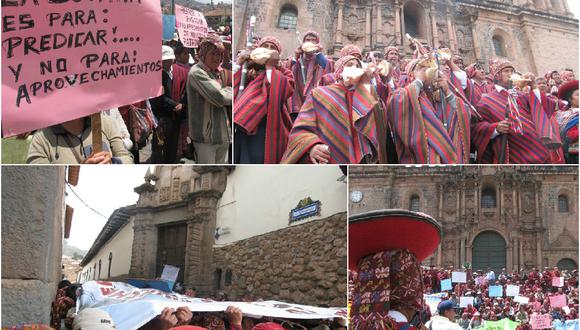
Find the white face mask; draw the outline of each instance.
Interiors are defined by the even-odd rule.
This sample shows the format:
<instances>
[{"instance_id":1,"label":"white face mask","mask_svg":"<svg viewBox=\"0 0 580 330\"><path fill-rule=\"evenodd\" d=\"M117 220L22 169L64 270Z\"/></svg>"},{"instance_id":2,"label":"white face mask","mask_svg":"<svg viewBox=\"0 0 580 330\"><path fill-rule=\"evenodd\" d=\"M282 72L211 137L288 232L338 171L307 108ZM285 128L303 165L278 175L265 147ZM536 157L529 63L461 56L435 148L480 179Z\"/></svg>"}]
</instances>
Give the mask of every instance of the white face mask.
<instances>
[{"instance_id":1,"label":"white face mask","mask_svg":"<svg viewBox=\"0 0 580 330\"><path fill-rule=\"evenodd\" d=\"M352 66L354 67L346 67L344 68L342 73L341 74L342 78L346 81L348 80L360 78L364 73L364 69L356 67Z\"/></svg>"}]
</instances>

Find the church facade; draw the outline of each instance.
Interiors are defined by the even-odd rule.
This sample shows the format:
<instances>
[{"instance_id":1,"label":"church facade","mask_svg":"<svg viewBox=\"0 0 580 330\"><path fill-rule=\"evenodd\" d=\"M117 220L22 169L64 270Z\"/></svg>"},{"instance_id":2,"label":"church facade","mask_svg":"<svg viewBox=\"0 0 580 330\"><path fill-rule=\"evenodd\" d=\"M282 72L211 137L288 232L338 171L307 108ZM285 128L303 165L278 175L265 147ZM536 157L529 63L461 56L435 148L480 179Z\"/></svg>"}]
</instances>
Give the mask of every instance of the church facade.
<instances>
[{"instance_id":1,"label":"church facade","mask_svg":"<svg viewBox=\"0 0 580 330\"><path fill-rule=\"evenodd\" d=\"M459 268L467 263L475 270L488 268L500 269L505 267L508 271L516 271L524 268L556 266L567 269L578 268L578 167L558 166L541 167L535 166L514 166L392 167L355 167L349 169L349 188L351 196L349 214L355 214L378 209L407 209L425 213L435 218L442 226L442 240L436 252L424 261L424 265Z\"/></svg>"},{"instance_id":2,"label":"church facade","mask_svg":"<svg viewBox=\"0 0 580 330\"><path fill-rule=\"evenodd\" d=\"M271 35L279 38L284 48L283 55L290 56L299 43L297 31L302 36L307 30L314 30L320 33L322 45L328 55L337 57L340 49L347 44L355 44L365 51L375 50L384 51L386 46L398 46L406 56L411 56L411 50L405 37L406 33L435 47L449 47L454 54L463 56L465 65L476 61L487 64L489 59L499 57L509 58L522 73L529 72L542 75L551 70L571 69L578 72L578 21L571 13L565 0L502 0L498 1L482 0L276 0L241 0L234 2L235 10L234 31L236 35L235 48L239 50L246 46L246 33L251 15L256 17L254 33L260 37Z\"/></svg>"}]
</instances>

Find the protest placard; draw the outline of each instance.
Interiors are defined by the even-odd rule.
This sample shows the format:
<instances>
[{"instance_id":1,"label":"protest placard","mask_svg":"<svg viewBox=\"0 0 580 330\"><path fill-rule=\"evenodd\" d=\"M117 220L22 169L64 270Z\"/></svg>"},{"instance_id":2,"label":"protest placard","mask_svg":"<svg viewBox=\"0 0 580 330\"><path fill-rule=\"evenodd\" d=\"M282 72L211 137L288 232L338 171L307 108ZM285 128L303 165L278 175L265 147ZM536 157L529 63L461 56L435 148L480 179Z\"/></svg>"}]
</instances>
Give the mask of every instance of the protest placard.
<instances>
[{"instance_id":1,"label":"protest placard","mask_svg":"<svg viewBox=\"0 0 580 330\"><path fill-rule=\"evenodd\" d=\"M531 325L533 330L540 329L547 329L552 328L551 323L551 316L547 314L543 315L541 314L537 314L539 315L531 315L530 317Z\"/></svg>"},{"instance_id":2,"label":"protest placard","mask_svg":"<svg viewBox=\"0 0 580 330\"><path fill-rule=\"evenodd\" d=\"M464 296L460 297L460 302L459 307L462 308L466 307L470 304L473 305L474 298L472 297L462 297Z\"/></svg>"},{"instance_id":3,"label":"protest placard","mask_svg":"<svg viewBox=\"0 0 580 330\"><path fill-rule=\"evenodd\" d=\"M169 40L173 39L175 31L176 25L176 20L175 15L163 15L163 40Z\"/></svg>"},{"instance_id":4,"label":"protest placard","mask_svg":"<svg viewBox=\"0 0 580 330\"><path fill-rule=\"evenodd\" d=\"M468 275L464 272L452 272L452 282L455 283L466 283L466 275Z\"/></svg>"},{"instance_id":5,"label":"protest placard","mask_svg":"<svg viewBox=\"0 0 580 330\"><path fill-rule=\"evenodd\" d=\"M567 304L566 296L563 294L560 295L552 296L549 297L550 302L550 306L553 308L562 307L566 306Z\"/></svg>"},{"instance_id":6,"label":"protest placard","mask_svg":"<svg viewBox=\"0 0 580 330\"><path fill-rule=\"evenodd\" d=\"M453 289L452 288L452 280L450 279L443 279L445 280L441 280L441 291L445 291Z\"/></svg>"},{"instance_id":7,"label":"protest placard","mask_svg":"<svg viewBox=\"0 0 580 330\"><path fill-rule=\"evenodd\" d=\"M477 285L483 285L487 284L487 279L483 276L477 276L475 280Z\"/></svg>"},{"instance_id":8,"label":"protest placard","mask_svg":"<svg viewBox=\"0 0 580 330\"><path fill-rule=\"evenodd\" d=\"M503 295L503 287L501 286L490 286L489 289L489 296L492 297L502 297Z\"/></svg>"},{"instance_id":9,"label":"protest placard","mask_svg":"<svg viewBox=\"0 0 580 330\"><path fill-rule=\"evenodd\" d=\"M553 277L552 280L552 286L557 287L563 287L564 283L564 278L562 277Z\"/></svg>"},{"instance_id":10,"label":"protest placard","mask_svg":"<svg viewBox=\"0 0 580 330\"><path fill-rule=\"evenodd\" d=\"M179 268L171 265L165 265L162 272L161 279L164 280L175 283L179 273Z\"/></svg>"},{"instance_id":11,"label":"protest placard","mask_svg":"<svg viewBox=\"0 0 580 330\"><path fill-rule=\"evenodd\" d=\"M506 296L510 296L513 297L518 296L520 291L520 287L517 285L507 285L506 290Z\"/></svg>"},{"instance_id":12,"label":"protest placard","mask_svg":"<svg viewBox=\"0 0 580 330\"><path fill-rule=\"evenodd\" d=\"M159 95L161 91L161 49L160 45L162 26L159 0L100 1L78 0L74 1L5 1L2 6L2 132L4 136L11 136L60 123ZM127 12L132 12L131 19L127 19Z\"/></svg>"},{"instance_id":13,"label":"protest placard","mask_svg":"<svg viewBox=\"0 0 580 330\"><path fill-rule=\"evenodd\" d=\"M528 297L520 296L516 296L514 299L515 302L522 304L528 304L529 300L529 298Z\"/></svg>"},{"instance_id":14,"label":"protest placard","mask_svg":"<svg viewBox=\"0 0 580 330\"><path fill-rule=\"evenodd\" d=\"M185 7L179 5L175 5L176 26L178 31L181 42L187 47L192 48L197 48L200 38L207 36L208 32L208 27L204 16L201 12Z\"/></svg>"}]
</instances>

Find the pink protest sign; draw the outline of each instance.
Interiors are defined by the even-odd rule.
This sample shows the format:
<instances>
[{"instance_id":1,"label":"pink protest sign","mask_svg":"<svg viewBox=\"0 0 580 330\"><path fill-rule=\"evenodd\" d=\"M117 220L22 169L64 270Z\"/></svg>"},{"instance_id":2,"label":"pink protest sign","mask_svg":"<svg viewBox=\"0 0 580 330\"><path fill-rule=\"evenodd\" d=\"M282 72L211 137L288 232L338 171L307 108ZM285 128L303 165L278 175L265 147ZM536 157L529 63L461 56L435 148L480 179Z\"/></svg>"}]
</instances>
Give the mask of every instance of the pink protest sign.
<instances>
[{"instance_id":1,"label":"pink protest sign","mask_svg":"<svg viewBox=\"0 0 580 330\"><path fill-rule=\"evenodd\" d=\"M563 287L564 285L564 278L562 277L553 277L552 280L552 286L557 287Z\"/></svg>"},{"instance_id":2,"label":"pink protest sign","mask_svg":"<svg viewBox=\"0 0 580 330\"><path fill-rule=\"evenodd\" d=\"M551 316L547 314L545 315L533 315L530 317L532 329L534 330L539 329L545 329L552 328L551 323Z\"/></svg>"},{"instance_id":3,"label":"pink protest sign","mask_svg":"<svg viewBox=\"0 0 580 330\"><path fill-rule=\"evenodd\" d=\"M208 27L204 16L202 13L186 7L175 5L176 26L180 37L180 39L185 46L191 48L196 48L198 45L199 39L208 35Z\"/></svg>"},{"instance_id":4,"label":"pink protest sign","mask_svg":"<svg viewBox=\"0 0 580 330\"><path fill-rule=\"evenodd\" d=\"M549 297L550 302L550 306L553 308L562 307L566 306L567 304L566 296L562 294L562 295L553 296Z\"/></svg>"},{"instance_id":5,"label":"pink protest sign","mask_svg":"<svg viewBox=\"0 0 580 330\"><path fill-rule=\"evenodd\" d=\"M159 0L134 0L114 1L92 0L27 1L23 0L7 0L2 2L2 131L4 136L10 136L60 123L101 111L128 104L159 95L161 91L161 56L162 18Z\"/></svg>"}]
</instances>

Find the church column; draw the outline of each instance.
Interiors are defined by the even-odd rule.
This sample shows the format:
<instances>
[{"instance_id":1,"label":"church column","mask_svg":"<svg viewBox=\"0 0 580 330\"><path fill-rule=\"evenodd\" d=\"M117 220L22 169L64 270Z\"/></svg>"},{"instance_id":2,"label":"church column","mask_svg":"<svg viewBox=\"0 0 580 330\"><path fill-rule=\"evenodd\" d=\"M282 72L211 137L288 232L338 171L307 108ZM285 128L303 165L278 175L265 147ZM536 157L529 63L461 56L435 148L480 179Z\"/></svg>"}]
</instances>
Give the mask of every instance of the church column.
<instances>
[{"instance_id":1,"label":"church column","mask_svg":"<svg viewBox=\"0 0 580 330\"><path fill-rule=\"evenodd\" d=\"M475 59L476 62L480 60L479 45L479 38L477 34L477 28L476 23L477 25L477 20L474 16L470 16L471 30L472 33L473 47Z\"/></svg>"},{"instance_id":2,"label":"church column","mask_svg":"<svg viewBox=\"0 0 580 330\"><path fill-rule=\"evenodd\" d=\"M441 184L440 184L438 188L439 188L439 200L438 215L438 219L440 219L441 220L443 216L442 212L443 206L443 188Z\"/></svg>"},{"instance_id":3,"label":"church column","mask_svg":"<svg viewBox=\"0 0 580 330\"><path fill-rule=\"evenodd\" d=\"M513 247L508 237L506 248L506 269L508 272L512 271L512 262L513 260L512 255L512 251Z\"/></svg>"},{"instance_id":4,"label":"church column","mask_svg":"<svg viewBox=\"0 0 580 330\"><path fill-rule=\"evenodd\" d=\"M517 238L515 237L513 238L512 239L512 264L514 268L517 268L518 250ZM515 269L516 271L519 269Z\"/></svg>"},{"instance_id":5,"label":"church column","mask_svg":"<svg viewBox=\"0 0 580 330\"><path fill-rule=\"evenodd\" d=\"M479 187L479 182L476 182L474 186L475 186L475 211L477 222L479 223L480 206Z\"/></svg>"},{"instance_id":6,"label":"church column","mask_svg":"<svg viewBox=\"0 0 580 330\"><path fill-rule=\"evenodd\" d=\"M456 51L456 40L455 33L451 19L451 16L449 8L447 8L447 23L448 27L449 43L449 47L452 51L454 54Z\"/></svg>"},{"instance_id":7,"label":"church column","mask_svg":"<svg viewBox=\"0 0 580 330\"><path fill-rule=\"evenodd\" d=\"M519 240L519 259L518 270L522 268L524 266L523 251L523 242L521 238Z\"/></svg>"},{"instance_id":8,"label":"church column","mask_svg":"<svg viewBox=\"0 0 580 330\"><path fill-rule=\"evenodd\" d=\"M442 242L440 242L437 248L437 263L436 267L441 268L442 258L441 253L442 255Z\"/></svg>"},{"instance_id":9,"label":"church column","mask_svg":"<svg viewBox=\"0 0 580 330\"><path fill-rule=\"evenodd\" d=\"M366 10L366 18L365 37L365 48L370 50L371 48L371 11L371 7L367 5Z\"/></svg>"},{"instance_id":10,"label":"church column","mask_svg":"<svg viewBox=\"0 0 580 330\"><path fill-rule=\"evenodd\" d=\"M466 244L466 261L469 262L472 267L473 265L473 263L472 258L473 258L472 254L472 250L473 246L471 244L469 245ZM467 237L466 240L467 242Z\"/></svg>"},{"instance_id":11,"label":"church column","mask_svg":"<svg viewBox=\"0 0 580 330\"><path fill-rule=\"evenodd\" d=\"M375 49L379 46L383 46L383 41L382 20L382 4L380 0L378 0L375 6L375 8L377 16L376 31L375 35L376 35L375 45ZM381 53L384 50L380 49Z\"/></svg>"},{"instance_id":12,"label":"church column","mask_svg":"<svg viewBox=\"0 0 580 330\"><path fill-rule=\"evenodd\" d=\"M497 210L497 218L498 222L503 223L503 219L501 209L502 211L503 201L503 185L501 182L498 186L497 199L497 206L496 204Z\"/></svg>"},{"instance_id":13,"label":"church column","mask_svg":"<svg viewBox=\"0 0 580 330\"><path fill-rule=\"evenodd\" d=\"M536 262L537 264L537 268L540 269L543 267L542 264L542 260L541 241L541 233L538 233L536 241L536 250L537 258Z\"/></svg>"},{"instance_id":14,"label":"church column","mask_svg":"<svg viewBox=\"0 0 580 330\"><path fill-rule=\"evenodd\" d=\"M438 39L436 22L435 11L435 6L432 4L430 11L430 16L432 31L432 44L435 46L433 47L438 47Z\"/></svg>"},{"instance_id":15,"label":"church column","mask_svg":"<svg viewBox=\"0 0 580 330\"><path fill-rule=\"evenodd\" d=\"M461 267L461 250L462 242L460 242L461 238L455 240L456 251L455 252L455 263L454 267L457 269Z\"/></svg>"},{"instance_id":16,"label":"church column","mask_svg":"<svg viewBox=\"0 0 580 330\"><path fill-rule=\"evenodd\" d=\"M466 260L465 259L465 238L461 238L461 240L460 245L461 243L460 252L460 267L464 264Z\"/></svg>"},{"instance_id":17,"label":"church column","mask_svg":"<svg viewBox=\"0 0 580 330\"><path fill-rule=\"evenodd\" d=\"M401 20L400 24L401 32L399 36L401 41L401 45L405 45L406 44L406 40L405 33L406 35L405 26L405 22L404 5L400 7L400 9L401 15L400 13Z\"/></svg>"},{"instance_id":18,"label":"church column","mask_svg":"<svg viewBox=\"0 0 580 330\"><path fill-rule=\"evenodd\" d=\"M536 202L535 208L536 214L536 218L538 218L540 217L539 200L539 196L540 188L538 184L536 184L536 189L534 193L535 197L535 204Z\"/></svg>"},{"instance_id":19,"label":"church column","mask_svg":"<svg viewBox=\"0 0 580 330\"><path fill-rule=\"evenodd\" d=\"M400 16L400 7L399 0L395 0L395 4L394 8L395 14L395 45L399 45L401 41L400 37L401 35Z\"/></svg>"},{"instance_id":20,"label":"church column","mask_svg":"<svg viewBox=\"0 0 580 330\"><path fill-rule=\"evenodd\" d=\"M338 3L339 8L338 9L338 18L336 35L335 42L338 45L342 45L343 31L343 16L344 4L344 0L339 0Z\"/></svg>"}]
</instances>

